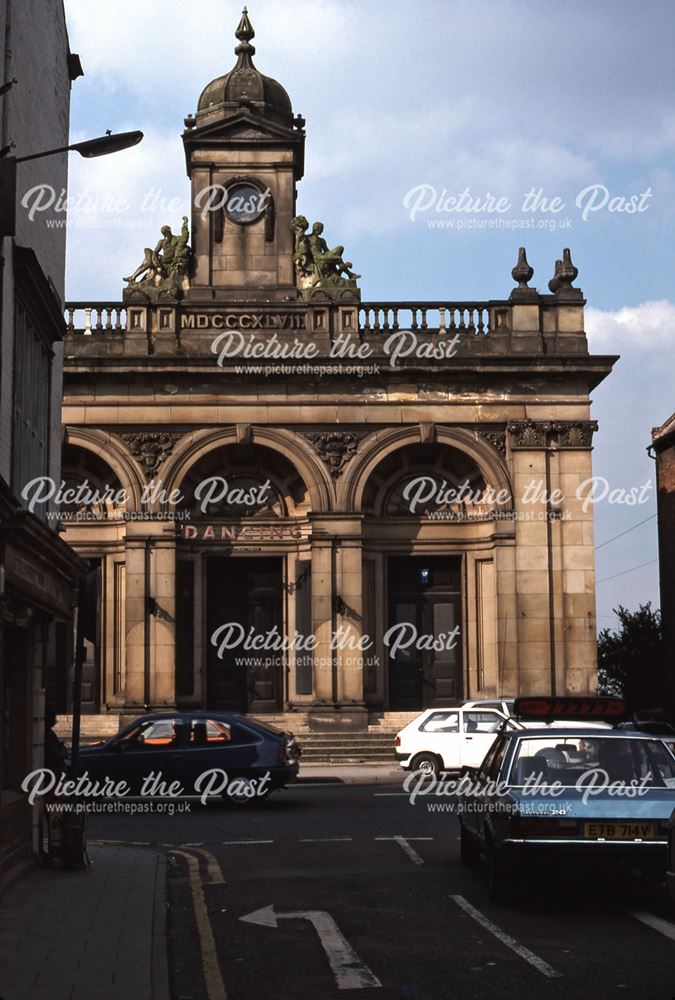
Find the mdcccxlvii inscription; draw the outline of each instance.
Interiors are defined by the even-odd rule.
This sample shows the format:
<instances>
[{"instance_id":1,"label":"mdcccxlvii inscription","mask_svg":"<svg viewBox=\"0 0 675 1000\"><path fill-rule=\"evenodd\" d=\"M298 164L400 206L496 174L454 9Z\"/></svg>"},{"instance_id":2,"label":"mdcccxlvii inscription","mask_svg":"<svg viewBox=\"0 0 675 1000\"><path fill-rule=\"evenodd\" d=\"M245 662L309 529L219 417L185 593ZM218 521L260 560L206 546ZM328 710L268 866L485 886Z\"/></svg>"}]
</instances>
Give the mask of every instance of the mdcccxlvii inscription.
<instances>
[{"instance_id":1,"label":"mdcccxlvii inscription","mask_svg":"<svg viewBox=\"0 0 675 1000\"><path fill-rule=\"evenodd\" d=\"M304 313L300 312L221 312L207 313L185 313L181 315L181 330L202 329L281 330L306 330L306 318Z\"/></svg>"}]
</instances>

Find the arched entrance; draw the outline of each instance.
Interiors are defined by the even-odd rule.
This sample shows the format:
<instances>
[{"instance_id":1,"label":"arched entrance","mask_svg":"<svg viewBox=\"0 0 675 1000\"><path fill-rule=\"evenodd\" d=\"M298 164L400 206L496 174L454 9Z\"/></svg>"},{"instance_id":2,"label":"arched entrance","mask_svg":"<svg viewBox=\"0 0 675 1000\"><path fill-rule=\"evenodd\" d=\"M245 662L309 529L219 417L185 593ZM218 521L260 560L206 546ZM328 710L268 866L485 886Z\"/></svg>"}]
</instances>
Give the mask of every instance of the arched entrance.
<instances>
[{"instance_id":1,"label":"arched entrance","mask_svg":"<svg viewBox=\"0 0 675 1000\"><path fill-rule=\"evenodd\" d=\"M494 511L499 499L474 456L450 444L436 441L401 444L372 466L362 488L361 501L366 518L364 526L364 590L370 593L369 629L381 622L383 665L381 698L390 710L409 711L455 703L468 696L467 666L476 659L476 618L475 565L476 553L487 556L494 528ZM471 576L471 603L467 598ZM370 689L378 682L373 676Z\"/></svg>"},{"instance_id":2,"label":"arched entrance","mask_svg":"<svg viewBox=\"0 0 675 1000\"><path fill-rule=\"evenodd\" d=\"M289 697L291 659L284 647L284 638L293 631L301 612L297 581L308 538L309 489L290 459L269 447L252 443L221 443L200 456L181 478L182 511L190 516L182 524L177 550L176 691L178 704L199 704L207 708L265 714L281 712Z\"/></svg>"}]
</instances>

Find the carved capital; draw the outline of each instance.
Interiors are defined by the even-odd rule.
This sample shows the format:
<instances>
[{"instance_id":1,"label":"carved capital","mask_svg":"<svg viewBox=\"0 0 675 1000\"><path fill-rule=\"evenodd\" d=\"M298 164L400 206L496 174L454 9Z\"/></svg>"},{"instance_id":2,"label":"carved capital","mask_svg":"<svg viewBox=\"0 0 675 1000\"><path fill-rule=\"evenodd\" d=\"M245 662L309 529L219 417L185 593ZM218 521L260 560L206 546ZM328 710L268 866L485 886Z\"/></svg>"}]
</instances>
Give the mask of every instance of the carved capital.
<instances>
[{"instance_id":1,"label":"carved capital","mask_svg":"<svg viewBox=\"0 0 675 1000\"><path fill-rule=\"evenodd\" d=\"M519 421L513 421L509 423L508 430L511 435L511 447L515 449L541 449L549 447L564 449L586 449L591 447L593 434L598 428L597 421L544 421L538 422L528 419Z\"/></svg>"},{"instance_id":2,"label":"carved capital","mask_svg":"<svg viewBox=\"0 0 675 1000\"><path fill-rule=\"evenodd\" d=\"M570 421L566 422L556 422L550 426L555 436L557 447L569 449L579 448L586 449L592 446L593 433L598 429L597 421Z\"/></svg>"},{"instance_id":3,"label":"carved capital","mask_svg":"<svg viewBox=\"0 0 675 1000\"><path fill-rule=\"evenodd\" d=\"M510 444L513 449L535 449L546 448L548 443L548 434L551 424L547 422L536 422L530 419L511 421L508 425L508 430L511 436Z\"/></svg>"}]
</instances>

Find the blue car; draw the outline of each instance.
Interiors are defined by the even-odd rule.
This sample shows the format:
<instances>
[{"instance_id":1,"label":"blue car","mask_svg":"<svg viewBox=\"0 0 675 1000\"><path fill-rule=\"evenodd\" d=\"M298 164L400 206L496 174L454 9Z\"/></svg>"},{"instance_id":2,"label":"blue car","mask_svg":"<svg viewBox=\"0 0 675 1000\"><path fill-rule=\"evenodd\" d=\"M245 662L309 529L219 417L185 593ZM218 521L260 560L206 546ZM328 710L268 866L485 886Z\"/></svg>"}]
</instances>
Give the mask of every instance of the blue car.
<instances>
[{"instance_id":1,"label":"blue car","mask_svg":"<svg viewBox=\"0 0 675 1000\"><path fill-rule=\"evenodd\" d=\"M263 798L297 778L301 750L293 736L258 720L233 713L201 711L145 714L107 741L79 749L78 775L87 774L91 781L126 782L132 795L160 795L173 782L179 782L184 796L221 797L234 803Z\"/></svg>"},{"instance_id":2,"label":"blue car","mask_svg":"<svg viewBox=\"0 0 675 1000\"><path fill-rule=\"evenodd\" d=\"M501 732L480 766L465 776L465 789L458 804L462 864L475 865L483 858L487 861L491 896L507 899L518 877L538 862L558 868L588 864L596 869L605 862L616 875L638 871L661 882L666 874L668 821L675 808L675 757L661 739L651 734L619 728L576 728L570 720L569 728L542 727Z\"/></svg>"}]
</instances>

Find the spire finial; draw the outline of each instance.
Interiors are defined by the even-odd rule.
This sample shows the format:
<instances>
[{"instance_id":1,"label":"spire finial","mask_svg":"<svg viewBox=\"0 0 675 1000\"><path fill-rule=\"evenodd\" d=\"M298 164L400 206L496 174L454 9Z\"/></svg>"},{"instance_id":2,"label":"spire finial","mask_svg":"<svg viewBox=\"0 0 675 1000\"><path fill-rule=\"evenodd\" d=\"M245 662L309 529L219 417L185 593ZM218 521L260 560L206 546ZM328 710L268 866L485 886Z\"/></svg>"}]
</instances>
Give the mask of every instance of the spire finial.
<instances>
[{"instance_id":1,"label":"spire finial","mask_svg":"<svg viewBox=\"0 0 675 1000\"><path fill-rule=\"evenodd\" d=\"M255 33L249 18L247 8L244 6L240 21L235 32L235 37L241 42L248 43L255 35Z\"/></svg>"}]
</instances>

